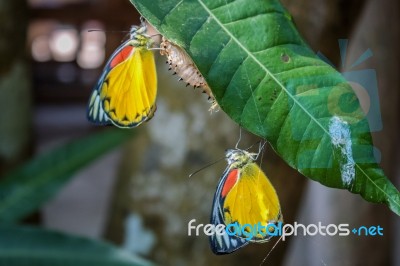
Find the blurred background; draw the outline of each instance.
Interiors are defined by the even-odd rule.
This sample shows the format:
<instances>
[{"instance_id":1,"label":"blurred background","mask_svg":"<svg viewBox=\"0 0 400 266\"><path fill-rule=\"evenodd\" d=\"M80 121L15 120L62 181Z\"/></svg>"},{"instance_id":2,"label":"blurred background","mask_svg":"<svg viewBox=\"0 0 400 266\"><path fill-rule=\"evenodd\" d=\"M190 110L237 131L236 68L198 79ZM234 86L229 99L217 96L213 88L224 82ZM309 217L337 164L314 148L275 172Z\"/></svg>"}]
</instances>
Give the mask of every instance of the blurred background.
<instances>
[{"instance_id":1,"label":"blurred background","mask_svg":"<svg viewBox=\"0 0 400 266\"><path fill-rule=\"evenodd\" d=\"M199 223L208 223L215 188L226 164L222 162L207 168L189 179L188 175L224 155L225 148L233 148L239 137L239 128L222 111L210 113L206 96L178 81L168 69L164 59L157 54L159 88L155 118L134 130L134 134L129 140L107 152L99 153L95 160L78 171L37 211L25 218L22 222L81 236L108 241L128 251L162 265L259 265L273 247L275 241L261 245L252 244L230 255L216 257L209 249L207 236L187 236L187 223L194 218ZM131 25L139 23L139 15L128 0L16 0L0 2L0 170L0 174L5 175L18 168L25 162L75 140L92 135L105 129L91 124L86 120L86 105L92 89L97 80L108 57L124 38ZM349 71L352 64L369 48L374 55L350 70L356 71L375 69L377 78L382 127L373 132L374 142L381 155L381 166L396 187L400 187L399 117L400 95L400 52L399 3L395 1L351 0L284 0L283 4L293 16L299 30L313 49L322 53L342 71ZM260 163L278 192L285 223L347 223L354 227L361 226L379 225L384 228L384 236L370 237L292 237L277 245L266 260L265 265L400 265L400 219L385 206L365 202L360 196L329 188L308 180L289 167L268 146ZM338 39L349 39L346 61L341 62ZM239 147L246 148L260 139L245 132ZM371 100L367 96L363 101L368 110ZM105 31L88 32L91 28Z\"/></svg>"}]
</instances>

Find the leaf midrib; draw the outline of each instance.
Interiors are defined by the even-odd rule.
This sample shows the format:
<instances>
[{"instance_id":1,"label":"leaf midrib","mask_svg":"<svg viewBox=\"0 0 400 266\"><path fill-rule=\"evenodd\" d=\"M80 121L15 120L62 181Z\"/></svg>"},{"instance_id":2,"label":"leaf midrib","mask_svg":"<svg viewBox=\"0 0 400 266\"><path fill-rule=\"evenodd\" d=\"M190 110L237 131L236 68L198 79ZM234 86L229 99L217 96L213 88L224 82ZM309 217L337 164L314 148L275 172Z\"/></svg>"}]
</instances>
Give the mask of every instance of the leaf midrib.
<instances>
[{"instance_id":1,"label":"leaf midrib","mask_svg":"<svg viewBox=\"0 0 400 266\"><path fill-rule=\"evenodd\" d=\"M235 41L240 48L262 68L266 73L268 75L278 84L294 102L296 104L323 130L325 134L330 135L326 128L315 119L308 111L304 106L300 104L294 96L290 94L288 90L285 87L255 56L235 37L224 25L212 12L204 3L202 0L197 0L198 2L205 10L228 35L231 39ZM400 208L400 204L394 200L370 178L364 170L356 162L355 165L373 185L379 190L399 208Z\"/></svg>"}]
</instances>

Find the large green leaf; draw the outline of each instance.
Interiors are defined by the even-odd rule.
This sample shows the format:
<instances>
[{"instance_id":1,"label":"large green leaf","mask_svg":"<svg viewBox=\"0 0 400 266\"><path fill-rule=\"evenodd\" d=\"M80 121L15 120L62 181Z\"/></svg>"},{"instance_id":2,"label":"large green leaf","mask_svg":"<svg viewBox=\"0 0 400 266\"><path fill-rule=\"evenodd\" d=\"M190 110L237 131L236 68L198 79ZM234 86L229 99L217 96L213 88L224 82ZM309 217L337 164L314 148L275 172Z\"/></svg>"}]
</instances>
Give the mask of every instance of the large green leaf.
<instances>
[{"instance_id":1,"label":"large green leaf","mask_svg":"<svg viewBox=\"0 0 400 266\"><path fill-rule=\"evenodd\" d=\"M0 225L0 265L9 266L31 266L36 265L47 266L53 266L57 265L62 266L122 266L150 265L151 264L133 255L127 253L109 244L80 237L75 237L60 233L36 228L9 226Z\"/></svg>"},{"instance_id":2,"label":"large green leaf","mask_svg":"<svg viewBox=\"0 0 400 266\"><path fill-rule=\"evenodd\" d=\"M361 195L365 199L372 202L386 203L395 213L400 214L400 196L398 191L388 179L376 162L368 122L353 91L341 74L318 58L302 39L295 27L289 14L277 0L131 0L140 13L163 35L186 50L199 68L210 86L220 106L232 119L251 132L268 140L279 155L291 166L306 176L327 186L345 189Z\"/></svg>"},{"instance_id":3,"label":"large green leaf","mask_svg":"<svg viewBox=\"0 0 400 266\"><path fill-rule=\"evenodd\" d=\"M82 139L73 141L44 154L35 157L30 161L0 179L0 222L16 222L37 209L39 207L58 191L59 188L72 177L75 172L132 136L132 132L121 130L113 129L103 131L89 136Z\"/></svg>"}]
</instances>

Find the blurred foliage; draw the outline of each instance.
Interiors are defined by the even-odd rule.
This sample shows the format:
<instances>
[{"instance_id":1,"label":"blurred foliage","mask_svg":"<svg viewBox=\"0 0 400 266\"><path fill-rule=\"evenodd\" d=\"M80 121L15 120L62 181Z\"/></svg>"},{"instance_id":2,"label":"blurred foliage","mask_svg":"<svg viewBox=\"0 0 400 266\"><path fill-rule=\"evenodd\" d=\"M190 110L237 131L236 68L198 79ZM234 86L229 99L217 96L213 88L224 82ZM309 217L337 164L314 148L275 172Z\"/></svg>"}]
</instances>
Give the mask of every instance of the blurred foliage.
<instances>
[{"instance_id":1,"label":"blurred foliage","mask_svg":"<svg viewBox=\"0 0 400 266\"><path fill-rule=\"evenodd\" d=\"M53 150L37 156L13 171L7 174L0 179L0 222L7 223L11 223L19 221L39 208L44 203L52 197L63 185L73 177L73 174L94 160L128 139L132 136L132 132L128 131L113 129L109 129L63 145Z\"/></svg>"},{"instance_id":2,"label":"blurred foliage","mask_svg":"<svg viewBox=\"0 0 400 266\"><path fill-rule=\"evenodd\" d=\"M132 131L112 129L108 129L63 145L55 149L35 157L2 178L0 182L0 232L0 265L109 265L147 265L150 264L130 254L125 253L117 248L99 241L95 241L40 229L28 228L9 225L19 221L39 208L46 202L68 181L72 178L74 174L88 164L133 136Z\"/></svg>"},{"instance_id":3,"label":"blurred foliage","mask_svg":"<svg viewBox=\"0 0 400 266\"><path fill-rule=\"evenodd\" d=\"M62 266L70 265L79 266L83 265L110 266L124 266L151 265L151 264L133 255L118 249L110 244L74 236L37 228L18 226L0 225L0 265L15 266L31 265L52 266L57 265Z\"/></svg>"}]
</instances>

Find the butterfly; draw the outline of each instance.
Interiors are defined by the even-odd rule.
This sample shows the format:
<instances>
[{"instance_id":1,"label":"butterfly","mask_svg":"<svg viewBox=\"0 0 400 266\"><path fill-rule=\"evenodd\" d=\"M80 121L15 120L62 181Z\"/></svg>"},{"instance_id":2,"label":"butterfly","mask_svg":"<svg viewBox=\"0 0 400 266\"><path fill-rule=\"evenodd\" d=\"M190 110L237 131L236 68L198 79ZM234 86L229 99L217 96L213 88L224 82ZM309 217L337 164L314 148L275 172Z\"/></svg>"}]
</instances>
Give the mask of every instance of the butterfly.
<instances>
[{"instance_id":1,"label":"butterfly","mask_svg":"<svg viewBox=\"0 0 400 266\"><path fill-rule=\"evenodd\" d=\"M258 153L251 153L237 148L235 149L228 149L225 154L228 165L219 182L214 197L211 215L211 223L215 226L222 224L228 227L232 223L240 226L247 225L255 225L259 224L265 227L276 224L282 220L279 200L276 191L265 174L255 162ZM229 234L225 231L221 234L214 234L210 236L210 245L213 252L218 255L231 253L246 245L251 242L261 243L269 240L272 236L265 231L250 231L246 228L247 231L236 234ZM246 237L252 232L251 239Z\"/></svg>"},{"instance_id":2,"label":"butterfly","mask_svg":"<svg viewBox=\"0 0 400 266\"><path fill-rule=\"evenodd\" d=\"M195 88L200 88L202 92L208 95L208 99L212 105L210 111L218 109L218 105L212 92L206 81L200 72L195 64L187 53L179 46L175 44L163 37L160 46L160 54L167 56L167 64L169 64L169 70L174 70L174 74L178 75L181 78L178 80L186 82L186 86L192 85Z\"/></svg>"},{"instance_id":3,"label":"butterfly","mask_svg":"<svg viewBox=\"0 0 400 266\"><path fill-rule=\"evenodd\" d=\"M87 116L90 121L101 125L112 124L121 128L130 128L138 126L142 123L150 120L153 116L156 109L157 79L154 55L150 48L153 43L152 39L147 33L146 23L143 19L141 25L131 27L129 39L120 45L111 56L106 65L100 78L94 88L89 101L87 112Z\"/></svg>"}]
</instances>

